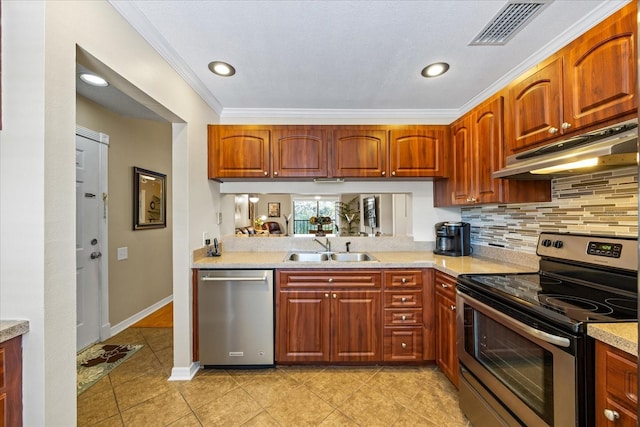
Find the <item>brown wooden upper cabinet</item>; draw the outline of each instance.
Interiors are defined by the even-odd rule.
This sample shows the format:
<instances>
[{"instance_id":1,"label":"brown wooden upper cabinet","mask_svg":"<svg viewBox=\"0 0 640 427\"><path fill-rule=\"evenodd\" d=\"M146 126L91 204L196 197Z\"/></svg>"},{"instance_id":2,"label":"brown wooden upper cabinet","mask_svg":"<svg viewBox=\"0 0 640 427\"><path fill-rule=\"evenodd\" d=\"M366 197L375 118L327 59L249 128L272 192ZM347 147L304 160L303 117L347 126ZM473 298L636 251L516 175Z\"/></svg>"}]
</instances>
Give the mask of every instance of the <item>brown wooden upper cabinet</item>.
<instances>
[{"instance_id":1,"label":"brown wooden upper cabinet","mask_svg":"<svg viewBox=\"0 0 640 427\"><path fill-rule=\"evenodd\" d=\"M265 178L271 175L270 157L271 153L271 130L266 127L240 126L222 126L208 125L208 170L209 178Z\"/></svg>"},{"instance_id":2,"label":"brown wooden upper cabinet","mask_svg":"<svg viewBox=\"0 0 640 427\"><path fill-rule=\"evenodd\" d=\"M610 122L625 119L637 110L637 31L636 14L637 6L634 1L580 37L543 63L536 67L509 86L509 111L506 129L506 146L508 155L529 149L549 141Z\"/></svg>"},{"instance_id":3,"label":"brown wooden upper cabinet","mask_svg":"<svg viewBox=\"0 0 640 427\"><path fill-rule=\"evenodd\" d=\"M392 177L442 177L447 176L446 165L445 161L447 144L448 126L404 126L400 127L392 127L390 131L389 146L389 172Z\"/></svg>"},{"instance_id":4,"label":"brown wooden upper cabinet","mask_svg":"<svg viewBox=\"0 0 640 427\"><path fill-rule=\"evenodd\" d=\"M425 178L446 176L445 153L448 135L447 126L423 126L419 125L397 126L376 125L372 126L287 125L261 126L227 125L209 125L209 178L220 180L228 179L287 178L305 179L330 177L353 178Z\"/></svg>"},{"instance_id":5,"label":"brown wooden upper cabinet","mask_svg":"<svg viewBox=\"0 0 640 427\"><path fill-rule=\"evenodd\" d=\"M386 129L369 129L365 127L360 126L356 127L337 128L332 131L332 176L337 177L385 177L387 173L387 167L388 133Z\"/></svg>"},{"instance_id":6,"label":"brown wooden upper cabinet","mask_svg":"<svg viewBox=\"0 0 640 427\"><path fill-rule=\"evenodd\" d=\"M273 140L272 165L273 177L281 177L286 178L327 177L328 167L327 163L328 149L328 132L325 128L297 126L275 128L272 133Z\"/></svg>"}]
</instances>

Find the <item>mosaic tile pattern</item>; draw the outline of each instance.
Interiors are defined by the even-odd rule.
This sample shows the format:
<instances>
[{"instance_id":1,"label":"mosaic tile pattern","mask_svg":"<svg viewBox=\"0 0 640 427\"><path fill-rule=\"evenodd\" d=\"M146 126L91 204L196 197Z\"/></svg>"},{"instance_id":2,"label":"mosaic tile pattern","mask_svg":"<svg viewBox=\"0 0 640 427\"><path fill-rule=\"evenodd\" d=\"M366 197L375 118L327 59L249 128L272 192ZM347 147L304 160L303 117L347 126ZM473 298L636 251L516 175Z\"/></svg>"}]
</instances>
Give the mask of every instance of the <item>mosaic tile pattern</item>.
<instances>
[{"instance_id":1,"label":"mosaic tile pattern","mask_svg":"<svg viewBox=\"0 0 640 427\"><path fill-rule=\"evenodd\" d=\"M462 220L471 223L471 240L474 245L503 247L507 249L535 253L538 235L542 231L565 232L575 232L587 234L599 234L638 237L638 167L628 167L584 175L553 179L552 184L552 201L545 203L497 205L461 208Z\"/></svg>"}]
</instances>

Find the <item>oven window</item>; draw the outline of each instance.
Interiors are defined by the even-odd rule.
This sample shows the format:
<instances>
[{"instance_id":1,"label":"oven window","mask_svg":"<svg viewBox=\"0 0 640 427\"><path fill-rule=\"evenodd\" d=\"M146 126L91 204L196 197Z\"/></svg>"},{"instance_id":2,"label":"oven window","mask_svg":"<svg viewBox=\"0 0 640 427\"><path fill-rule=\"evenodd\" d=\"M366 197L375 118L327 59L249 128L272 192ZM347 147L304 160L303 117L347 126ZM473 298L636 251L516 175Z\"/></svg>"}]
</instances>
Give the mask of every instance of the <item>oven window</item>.
<instances>
[{"instance_id":1,"label":"oven window","mask_svg":"<svg viewBox=\"0 0 640 427\"><path fill-rule=\"evenodd\" d=\"M553 419L553 357L551 353L515 332L481 313L466 306L464 312L465 320L464 343L465 351L472 356L551 426Z\"/></svg>"}]
</instances>

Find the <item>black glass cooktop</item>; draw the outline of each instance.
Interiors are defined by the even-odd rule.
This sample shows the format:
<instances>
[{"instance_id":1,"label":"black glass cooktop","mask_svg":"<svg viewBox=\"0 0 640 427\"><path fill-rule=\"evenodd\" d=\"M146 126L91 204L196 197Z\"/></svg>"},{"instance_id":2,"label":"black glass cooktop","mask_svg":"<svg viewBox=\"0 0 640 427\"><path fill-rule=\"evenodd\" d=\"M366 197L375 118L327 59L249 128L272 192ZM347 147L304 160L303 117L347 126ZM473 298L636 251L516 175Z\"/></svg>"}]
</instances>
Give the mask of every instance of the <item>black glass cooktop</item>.
<instances>
[{"instance_id":1,"label":"black glass cooktop","mask_svg":"<svg viewBox=\"0 0 640 427\"><path fill-rule=\"evenodd\" d=\"M576 283L540 274L522 273L511 274L469 275L462 275L458 277L459 281L477 291L529 307L539 313L546 313L556 320L565 318L568 323L629 321L637 319L637 294L605 288L598 286L589 286L583 283Z\"/></svg>"}]
</instances>

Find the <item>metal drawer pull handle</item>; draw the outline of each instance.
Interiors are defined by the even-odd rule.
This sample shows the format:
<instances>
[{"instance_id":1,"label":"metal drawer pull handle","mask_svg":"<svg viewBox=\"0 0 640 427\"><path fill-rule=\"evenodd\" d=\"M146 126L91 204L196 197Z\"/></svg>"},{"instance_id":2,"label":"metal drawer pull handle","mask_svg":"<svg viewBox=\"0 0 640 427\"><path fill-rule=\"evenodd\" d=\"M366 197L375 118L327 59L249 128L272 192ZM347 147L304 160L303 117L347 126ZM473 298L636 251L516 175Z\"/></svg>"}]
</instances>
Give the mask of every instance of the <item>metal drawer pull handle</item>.
<instances>
[{"instance_id":1,"label":"metal drawer pull handle","mask_svg":"<svg viewBox=\"0 0 640 427\"><path fill-rule=\"evenodd\" d=\"M403 321L406 320L406 315L402 315L402 319Z\"/></svg>"},{"instance_id":2,"label":"metal drawer pull handle","mask_svg":"<svg viewBox=\"0 0 640 427\"><path fill-rule=\"evenodd\" d=\"M441 287L444 288L448 288L449 286L448 284L442 283L441 282Z\"/></svg>"},{"instance_id":3,"label":"metal drawer pull handle","mask_svg":"<svg viewBox=\"0 0 640 427\"><path fill-rule=\"evenodd\" d=\"M407 281L407 279L403 277L401 280L402 283L406 283Z\"/></svg>"},{"instance_id":4,"label":"metal drawer pull handle","mask_svg":"<svg viewBox=\"0 0 640 427\"><path fill-rule=\"evenodd\" d=\"M614 421L619 419L620 417L619 413L616 411L608 409L605 409L604 412L605 417L610 421Z\"/></svg>"},{"instance_id":5,"label":"metal drawer pull handle","mask_svg":"<svg viewBox=\"0 0 640 427\"><path fill-rule=\"evenodd\" d=\"M450 309L454 311L456 310L456 306L454 305L450 305Z\"/></svg>"},{"instance_id":6,"label":"metal drawer pull handle","mask_svg":"<svg viewBox=\"0 0 640 427\"><path fill-rule=\"evenodd\" d=\"M329 296L329 294L327 293L325 293L325 298L328 298Z\"/></svg>"},{"instance_id":7,"label":"metal drawer pull handle","mask_svg":"<svg viewBox=\"0 0 640 427\"><path fill-rule=\"evenodd\" d=\"M405 349L407 346L407 344L403 342L404 343L401 343L402 348Z\"/></svg>"},{"instance_id":8,"label":"metal drawer pull handle","mask_svg":"<svg viewBox=\"0 0 640 427\"><path fill-rule=\"evenodd\" d=\"M401 300L401 302L406 302L406 297L402 297Z\"/></svg>"},{"instance_id":9,"label":"metal drawer pull handle","mask_svg":"<svg viewBox=\"0 0 640 427\"><path fill-rule=\"evenodd\" d=\"M334 282L333 281L333 278L329 278L328 281L330 283Z\"/></svg>"},{"instance_id":10,"label":"metal drawer pull handle","mask_svg":"<svg viewBox=\"0 0 640 427\"><path fill-rule=\"evenodd\" d=\"M257 277L216 277L204 276L200 278L203 281L222 281L226 282L231 281L257 281L261 282L267 280L267 276Z\"/></svg>"},{"instance_id":11,"label":"metal drawer pull handle","mask_svg":"<svg viewBox=\"0 0 640 427\"><path fill-rule=\"evenodd\" d=\"M334 299L337 298L337 294L334 293L333 296Z\"/></svg>"}]
</instances>

